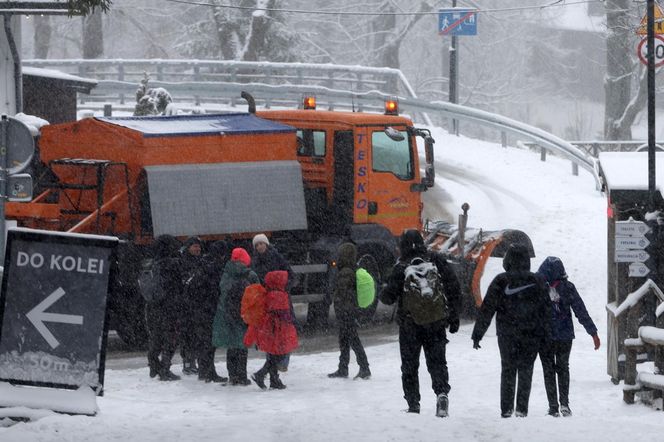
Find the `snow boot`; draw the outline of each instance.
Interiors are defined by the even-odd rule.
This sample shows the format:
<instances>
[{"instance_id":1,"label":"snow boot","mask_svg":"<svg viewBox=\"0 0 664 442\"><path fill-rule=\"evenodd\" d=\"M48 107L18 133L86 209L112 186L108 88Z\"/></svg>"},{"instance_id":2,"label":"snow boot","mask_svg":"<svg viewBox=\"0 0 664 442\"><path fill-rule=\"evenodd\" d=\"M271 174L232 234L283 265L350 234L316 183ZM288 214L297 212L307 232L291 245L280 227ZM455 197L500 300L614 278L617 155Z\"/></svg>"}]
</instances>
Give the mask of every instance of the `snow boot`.
<instances>
[{"instance_id":1,"label":"snow boot","mask_svg":"<svg viewBox=\"0 0 664 442\"><path fill-rule=\"evenodd\" d=\"M218 374L214 373L206 376L201 376L200 373L198 379L207 383L220 383L224 384L228 382L228 378L226 377L219 376Z\"/></svg>"},{"instance_id":2,"label":"snow boot","mask_svg":"<svg viewBox=\"0 0 664 442\"><path fill-rule=\"evenodd\" d=\"M407 410L404 410L408 413L420 414L420 405L418 404L410 404Z\"/></svg>"},{"instance_id":3,"label":"snow boot","mask_svg":"<svg viewBox=\"0 0 664 442\"><path fill-rule=\"evenodd\" d=\"M504 418L511 418L513 413L513 410L507 410L509 411L503 412L501 413L501 417Z\"/></svg>"},{"instance_id":4,"label":"snow boot","mask_svg":"<svg viewBox=\"0 0 664 442\"><path fill-rule=\"evenodd\" d=\"M159 380L162 381L174 381L179 380L182 378L180 376L176 375L169 369L170 370L163 370L159 375Z\"/></svg>"},{"instance_id":5,"label":"snow boot","mask_svg":"<svg viewBox=\"0 0 664 442\"><path fill-rule=\"evenodd\" d=\"M448 417L448 411L449 401L448 397L446 393L441 393L437 396L436 411L436 416L441 417Z\"/></svg>"},{"instance_id":6,"label":"snow boot","mask_svg":"<svg viewBox=\"0 0 664 442\"><path fill-rule=\"evenodd\" d=\"M231 377L230 382L231 385L236 386L246 386L251 384L251 382L248 378L236 377Z\"/></svg>"},{"instance_id":7,"label":"snow boot","mask_svg":"<svg viewBox=\"0 0 664 442\"><path fill-rule=\"evenodd\" d=\"M183 362L183 368L182 373L185 375L193 375L198 374L198 369L196 365L195 361L187 361Z\"/></svg>"},{"instance_id":8,"label":"snow boot","mask_svg":"<svg viewBox=\"0 0 664 442\"><path fill-rule=\"evenodd\" d=\"M563 417L568 417L572 416L572 412L568 405L561 405L560 407L560 411Z\"/></svg>"},{"instance_id":9,"label":"snow boot","mask_svg":"<svg viewBox=\"0 0 664 442\"><path fill-rule=\"evenodd\" d=\"M268 389L264 381L265 375L258 372L255 372L251 377L251 378L256 384L260 389L264 390Z\"/></svg>"},{"instance_id":10,"label":"snow boot","mask_svg":"<svg viewBox=\"0 0 664 442\"><path fill-rule=\"evenodd\" d=\"M355 379L361 378L362 379L367 380L371 377L371 373L369 368L367 367L363 367L365 368L360 368L360 369L358 373L354 378Z\"/></svg>"},{"instance_id":11,"label":"snow boot","mask_svg":"<svg viewBox=\"0 0 664 442\"><path fill-rule=\"evenodd\" d=\"M553 417L560 417L560 413L559 413L557 408L555 407L550 407L548 412L548 416L549 415Z\"/></svg>"},{"instance_id":12,"label":"snow boot","mask_svg":"<svg viewBox=\"0 0 664 442\"><path fill-rule=\"evenodd\" d=\"M339 368L338 370L334 372L327 375L330 378L347 378L348 376L348 371L347 367L346 369Z\"/></svg>"},{"instance_id":13,"label":"snow boot","mask_svg":"<svg viewBox=\"0 0 664 442\"><path fill-rule=\"evenodd\" d=\"M278 378L275 380L270 380L270 389L276 389L281 390L286 389L286 385Z\"/></svg>"}]
</instances>

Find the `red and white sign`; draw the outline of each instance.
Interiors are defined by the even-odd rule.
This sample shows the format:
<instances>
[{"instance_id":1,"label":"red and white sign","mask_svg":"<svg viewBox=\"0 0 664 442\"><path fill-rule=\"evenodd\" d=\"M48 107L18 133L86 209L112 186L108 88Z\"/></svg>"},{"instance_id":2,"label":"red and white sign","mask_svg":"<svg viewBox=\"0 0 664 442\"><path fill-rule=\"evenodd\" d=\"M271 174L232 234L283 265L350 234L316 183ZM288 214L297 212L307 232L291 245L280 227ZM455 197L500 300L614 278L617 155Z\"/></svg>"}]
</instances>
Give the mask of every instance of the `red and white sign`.
<instances>
[{"instance_id":1,"label":"red and white sign","mask_svg":"<svg viewBox=\"0 0 664 442\"><path fill-rule=\"evenodd\" d=\"M655 35L654 41L655 45L654 51L655 59L655 67L658 67L664 65L664 37L659 35ZM640 60L643 64L647 66L647 37L642 39L638 46L637 51L638 56Z\"/></svg>"}]
</instances>

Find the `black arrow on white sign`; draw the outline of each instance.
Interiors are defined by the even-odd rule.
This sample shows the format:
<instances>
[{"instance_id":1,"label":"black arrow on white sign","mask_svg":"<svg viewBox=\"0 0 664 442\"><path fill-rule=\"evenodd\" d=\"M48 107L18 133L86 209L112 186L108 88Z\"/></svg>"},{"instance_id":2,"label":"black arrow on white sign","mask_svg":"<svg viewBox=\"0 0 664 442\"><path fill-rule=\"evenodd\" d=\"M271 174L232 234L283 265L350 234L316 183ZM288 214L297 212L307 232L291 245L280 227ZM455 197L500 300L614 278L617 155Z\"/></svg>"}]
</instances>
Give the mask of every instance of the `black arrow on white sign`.
<instances>
[{"instance_id":1,"label":"black arrow on white sign","mask_svg":"<svg viewBox=\"0 0 664 442\"><path fill-rule=\"evenodd\" d=\"M65 291L60 286L29 312L25 315L53 349L59 346L59 342L45 325L44 322L55 322L68 324L83 325L83 317L79 315L73 315L53 313L48 313L44 311L65 295Z\"/></svg>"}]
</instances>

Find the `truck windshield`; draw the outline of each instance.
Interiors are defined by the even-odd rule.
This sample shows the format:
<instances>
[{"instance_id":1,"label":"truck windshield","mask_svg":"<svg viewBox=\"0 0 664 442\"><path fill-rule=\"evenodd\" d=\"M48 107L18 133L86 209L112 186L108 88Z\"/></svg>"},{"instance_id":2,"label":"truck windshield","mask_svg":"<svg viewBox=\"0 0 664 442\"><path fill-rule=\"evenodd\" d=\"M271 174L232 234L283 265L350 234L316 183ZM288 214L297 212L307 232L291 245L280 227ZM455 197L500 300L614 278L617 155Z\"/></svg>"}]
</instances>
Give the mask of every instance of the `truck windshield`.
<instances>
[{"instance_id":1,"label":"truck windshield","mask_svg":"<svg viewBox=\"0 0 664 442\"><path fill-rule=\"evenodd\" d=\"M410 138L406 131L400 131L403 136L403 141L396 141L390 138L382 130L372 132L372 167L374 172L386 172L391 173L401 179L406 180L413 178L413 172L412 159L410 145Z\"/></svg>"}]
</instances>

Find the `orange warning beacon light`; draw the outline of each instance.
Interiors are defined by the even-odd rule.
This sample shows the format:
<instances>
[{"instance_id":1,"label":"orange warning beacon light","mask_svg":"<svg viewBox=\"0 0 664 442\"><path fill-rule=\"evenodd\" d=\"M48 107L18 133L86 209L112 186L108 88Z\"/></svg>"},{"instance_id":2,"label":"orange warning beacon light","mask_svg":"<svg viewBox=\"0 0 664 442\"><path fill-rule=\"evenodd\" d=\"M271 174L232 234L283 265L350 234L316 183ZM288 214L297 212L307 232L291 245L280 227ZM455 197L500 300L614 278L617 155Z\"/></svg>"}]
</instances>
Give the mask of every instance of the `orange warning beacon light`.
<instances>
[{"instance_id":1,"label":"orange warning beacon light","mask_svg":"<svg viewBox=\"0 0 664 442\"><path fill-rule=\"evenodd\" d=\"M398 102L396 98L389 98L385 100L385 115L399 115Z\"/></svg>"},{"instance_id":2,"label":"orange warning beacon light","mask_svg":"<svg viewBox=\"0 0 664 442\"><path fill-rule=\"evenodd\" d=\"M316 100L315 96L305 96L303 100L303 108L306 109L311 109L315 110L316 108Z\"/></svg>"}]
</instances>

